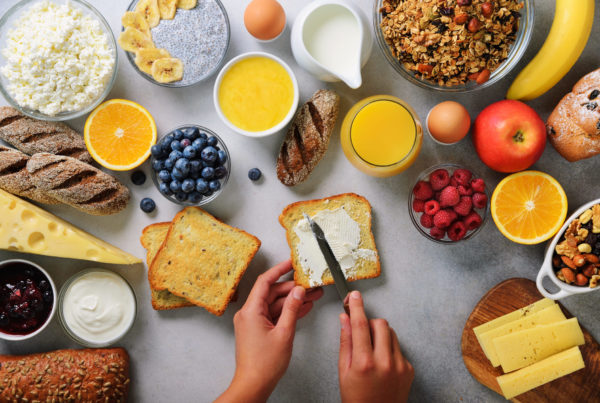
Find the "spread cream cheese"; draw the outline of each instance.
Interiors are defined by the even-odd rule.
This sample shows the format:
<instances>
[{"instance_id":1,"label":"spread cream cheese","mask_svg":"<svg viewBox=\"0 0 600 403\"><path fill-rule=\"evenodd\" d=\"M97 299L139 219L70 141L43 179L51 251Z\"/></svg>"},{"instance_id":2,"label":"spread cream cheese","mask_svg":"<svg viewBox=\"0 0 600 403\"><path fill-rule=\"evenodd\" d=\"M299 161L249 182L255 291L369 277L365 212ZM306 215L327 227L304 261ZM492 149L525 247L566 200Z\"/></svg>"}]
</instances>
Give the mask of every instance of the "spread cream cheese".
<instances>
[{"instance_id":1,"label":"spread cream cheese","mask_svg":"<svg viewBox=\"0 0 600 403\"><path fill-rule=\"evenodd\" d=\"M135 297L131 289L124 279L112 272L98 270L85 273L78 277L69 284L62 300L62 314L65 324L74 335L83 340L95 344L106 344L116 340L128 331L135 317L136 305Z\"/></svg>"},{"instance_id":2,"label":"spread cream cheese","mask_svg":"<svg viewBox=\"0 0 600 403\"><path fill-rule=\"evenodd\" d=\"M349 216L342 207L335 210L323 210L311 217L321 228L346 278L353 275L358 259L376 260L376 252L368 249L359 248L361 237L359 224ZM322 277L328 267L307 220L303 218L299 221L294 230L299 239L296 249L302 267L309 276L310 286L316 286L322 283Z\"/></svg>"}]
</instances>

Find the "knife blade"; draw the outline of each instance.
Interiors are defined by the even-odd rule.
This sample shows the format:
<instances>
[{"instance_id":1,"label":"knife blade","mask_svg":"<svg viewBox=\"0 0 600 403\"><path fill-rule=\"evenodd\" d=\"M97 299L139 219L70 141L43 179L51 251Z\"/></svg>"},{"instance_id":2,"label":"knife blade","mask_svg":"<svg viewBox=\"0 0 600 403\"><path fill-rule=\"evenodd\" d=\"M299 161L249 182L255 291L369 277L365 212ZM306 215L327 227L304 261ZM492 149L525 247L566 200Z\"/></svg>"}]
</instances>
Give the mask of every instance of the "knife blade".
<instances>
[{"instance_id":1,"label":"knife blade","mask_svg":"<svg viewBox=\"0 0 600 403\"><path fill-rule=\"evenodd\" d=\"M350 314L348 303L348 296L350 291L346 280L340 265L332 251L330 246L326 239L323 231L320 226L305 213L303 213L304 217L308 222L315 238L334 280L336 289L342 301L345 310L348 315Z\"/></svg>"}]
</instances>

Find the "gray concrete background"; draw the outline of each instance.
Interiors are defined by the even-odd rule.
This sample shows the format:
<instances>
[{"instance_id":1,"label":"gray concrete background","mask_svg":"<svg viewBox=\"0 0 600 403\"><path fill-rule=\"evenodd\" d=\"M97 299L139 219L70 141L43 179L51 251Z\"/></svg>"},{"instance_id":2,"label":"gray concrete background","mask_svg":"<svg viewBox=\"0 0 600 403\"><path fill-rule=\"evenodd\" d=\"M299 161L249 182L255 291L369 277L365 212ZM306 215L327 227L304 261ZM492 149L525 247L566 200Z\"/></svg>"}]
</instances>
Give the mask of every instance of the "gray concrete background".
<instances>
[{"instance_id":1,"label":"gray concrete background","mask_svg":"<svg viewBox=\"0 0 600 403\"><path fill-rule=\"evenodd\" d=\"M437 245L423 238L411 225L406 205L409 188L421 170L440 162L453 162L465 165L482 174L491 190L504 176L485 167L477 157L469 137L451 148L440 146L425 138L420 156L412 167L394 178L376 179L356 171L343 155L337 128L326 156L306 183L290 190L279 183L273 168L282 137L278 135L265 140L249 139L233 133L218 119L211 101L214 79L188 89L160 88L139 77L119 49L119 75L109 98L126 98L142 103L155 117L160 135L182 123L197 123L213 129L224 138L232 155L233 174L223 194L205 208L230 224L253 233L262 240L262 247L241 283L238 302L232 303L223 317L214 317L198 307L157 313L151 309L145 266L119 267L0 251L0 259L24 256L46 267L60 287L69 276L86 267L103 266L122 273L135 288L139 305L137 321L132 331L118 344L128 349L132 360L132 402L211 401L226 388L234 371L234 342L232 316L242 306L258 273L289 256L289 249L277 218L282 209L291 202L354 191L368 198L373 205L375 238L382 260L381 277L351 285L362 291L371 317L386 317L397 331L404 350L417 371L410 399L415 402L461 402L504 401L500 397L475 381L465 369L460 352L461 333L466 319L481 296L497 283L514 276L534 279L543 258L544 245L530 246L516 245L502 236L491 220L475 239L452 246ZM273 43L261 44L252 39L243 27L243 11L248 1L223 0L233 29L227 60L248 50L265 50L285 59L297 75L303 101L322 86L334 89L342 96L340 121L352 104L364 97L380 93L396 95L411 104L423 121L430 107L444 100L458 100L468 108L473 119L486 105L503 98L513 78L536 53L549 31L555 3L550 0L536 0L535 32L525 57L510 76L486 90L463 96L430 92L409 84L388 65L376 44L364 72L364 85L355 91L342 84L322 84L295 64L289 46L290 26L304 1L281 0L289 18L285 35ZM337 361L340 304L334 288L328 287L312 313L299 323L291 365L270 400L274 402L338 402ZM172 218L179 208L163 199L148 180L143 187L132 186L127 173L118 175L131 189L134 197L125 211L113 217L93 217L63 206L48 208L54 213L141 258L145 254L138 241L143 226ZM569 202L569 213L587 201L600 197L600 156L577 163L566 163L549 144L539 162L533 168L552 174L565 188ZM545 118L580 76L600 66L600 23L596 25L586 49L571 71L550 91L530 104ZM56 319L40 336L23 343L0 342L0 353L20 354L46 351L57 348L78 347L65 336ZM596 338L600 338L599 316L600 292L565 299L564 304ZM120 17L129 4L127 0L89 0L109 20L114 32L120 31ZM140 199L149 196L158 203L157 213L146 215L138 207ZM248 169L256 166L264 172L264 180L255 185L246 178ZM371 19L372 1L361 0L360 5ZM1 0L0 14L17 1ZM84 119L69 123L82 129ZM148 163L142 167L149 174Z\"/></svg>"}]
</instances>

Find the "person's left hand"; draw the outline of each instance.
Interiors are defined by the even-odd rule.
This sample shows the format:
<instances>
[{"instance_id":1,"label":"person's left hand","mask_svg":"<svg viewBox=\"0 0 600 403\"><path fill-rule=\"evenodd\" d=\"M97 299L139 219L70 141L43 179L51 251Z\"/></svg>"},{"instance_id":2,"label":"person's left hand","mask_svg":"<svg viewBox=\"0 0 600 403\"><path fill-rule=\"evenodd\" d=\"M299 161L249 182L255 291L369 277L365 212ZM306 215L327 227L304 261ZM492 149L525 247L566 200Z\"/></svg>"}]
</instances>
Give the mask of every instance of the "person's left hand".
<instances>
[{"instance_id":1,"label":"person's left hand","mask_svg":"<svg viewBox=\"0 0 600 403\"><path fill-rule=\"evenodd\" d=\"M305 292L304 288L297 286L291 281L277 283L278 279L292 269L291 261L288 260L277 265L259 276L245 304L234 316L234 322L236 342L236 371L230 387L217 401L239 401L240 398L247 402L266 401L285 372L291 359L296 322L311 310L314 302L323 295L322 289L318 288Z\"/></svg>"}]
</instances>

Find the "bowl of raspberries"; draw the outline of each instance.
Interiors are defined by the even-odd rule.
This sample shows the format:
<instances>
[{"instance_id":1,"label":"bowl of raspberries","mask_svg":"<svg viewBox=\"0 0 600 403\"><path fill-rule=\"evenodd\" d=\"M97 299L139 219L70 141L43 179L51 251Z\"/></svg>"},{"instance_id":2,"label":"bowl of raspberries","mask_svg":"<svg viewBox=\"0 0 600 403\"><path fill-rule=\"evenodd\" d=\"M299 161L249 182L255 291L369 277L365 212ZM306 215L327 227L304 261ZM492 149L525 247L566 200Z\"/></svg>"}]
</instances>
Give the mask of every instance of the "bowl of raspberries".
<instances>
[{"instance_id":1,"label":"bowl of raspberries","mask_svg":"<svg viewBox=\"0 0 600 403\"><path fill-rule=\"evenodd\" d=\"M489 199L484 180L465 167L453 164L440 164L427 169L420 174L412 189L412 193L409 198L409 211L411 219L417 230L427 238L438 243L451 243L469 239L479 232L486 221L489 207L488 199Z\"/></svg>"}]
</instances>

